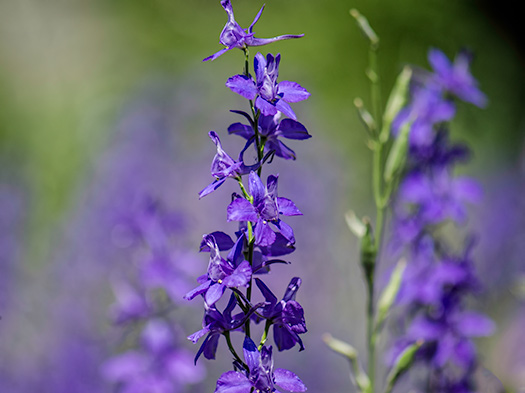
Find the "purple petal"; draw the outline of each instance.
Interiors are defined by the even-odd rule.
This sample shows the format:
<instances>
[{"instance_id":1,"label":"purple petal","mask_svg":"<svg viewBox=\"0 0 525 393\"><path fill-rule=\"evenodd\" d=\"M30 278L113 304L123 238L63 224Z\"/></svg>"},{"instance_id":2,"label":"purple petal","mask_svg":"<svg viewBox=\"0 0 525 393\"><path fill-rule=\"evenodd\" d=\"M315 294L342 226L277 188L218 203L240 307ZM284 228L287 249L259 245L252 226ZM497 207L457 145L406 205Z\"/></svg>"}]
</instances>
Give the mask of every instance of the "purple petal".
<instances>
[{"instance_id":1,"label":"purple petal","mask_svg":"<svg viewBox=\"0 0 525 393\"><path fill-rule=\"evenodd\" d=\"M230 252L228 254L227 258L231 263L232 261L233 266L236 267L244 260L243 254L245 238L245 234L241 233Z\"/></svg>"},{"instance_id":2,"label":"purple petal","mask_svg":"<svg viewBox=\"0 0 525 393\"><path fill-rule=\"evenodd\" d=\"M212 306L214 304L221 298L225 291L226 287L224 284L214 283L214 284L210 286L205 295L205 301L208 306Z\"/></svg>"},{"instance_id":3,"label":"purple petal","mask_svg":"<svg viewBox=\"0 0 525 393\"><path fill-rule=\"evenodd\" d=\"M278 183L278 176L280 175L276 174L278 175L269 175L267 179L267 186L266 188L269 196L273 199L277 197Z\"/></svg>"},{"instance_id":4,"label":"purple petal","mask_svg":"<svg viewBox=\"0 0 525 393\"><path fill-rule=\"evenodd\" d=\"M217 349L220 336L220 334L211 334L203 344L203 352L206 359L211 360L215 359L215 357Z\"/></svg>"},{"instance_id":5,"label":"purple petal","mask_svg":"<svg viewBox=\"0 0 525 393\"><path fill-rule=\"evenodd\" d=\"M282 99L287 102L293 102L293 103L305 100L310 96L310 93L304 88L295 82L287 81L281 81L278 85L278 94L282 94Z\"/></svg>"},{"instance_id":6,"label":"purple petal","mask_svg":"<svg viewBox=\"0 0 525 393\"><path fill-rule=\"evenodd\" d=\"M210 280L208 280L196 288L189 292L184 296L184 299L189 300L191 300L197 296L207 291L210 286L213 282Z\"/></svg>"},{"instance_id":7,"label":"purple petal","mask_svg":"<svg viewBox=\"0 0 525 393\"><path fill-rule=\"evenodd\" d=\"M459 332L461 334L467 337L473 337L488 336L492 334L495 330L495 326L494 322L484 315L479 313L473 312L464 312L457 316L456 324L456 328Z\"/></svg>"},{"instance_id":8,"label":"purple petal","mask_svg":"<svg viewBox=\"0 0 525 393\"><path fill-rule=\"evenodd\" d=\"M257 370L260 364L261 358L260 354L254 342L249 336L245 336L243 347L244 358L247 365L250 371Z\"/></svg>"},{"instance_id":9,"label":"purple petal","mask_svg":"<svg viewBox=\"0 0 525 393\"><path fill-rule=\"evenodd\" d=\"M284 221L280 220L276 223L274 223L279 229L281 233L289 242L293 244L295 243L295 239L293 229L287 224Z\"/></svg>"},{"instance_id":10,"label":"purple petal","mask_svg":"<svg viewBox=\"0 0 525 393\"><path fill-rule=\"evenodd\" d=\"M235 75L226 81L226 86L236 93L247 99L251 100L255 99L257 93L257 89L254 81L250 78L244 75Z\"/></svg>"},{"instance_id":11,"label":"purple petal","mask_svg":"<svg viewBox=\"0 0 525 393\"><path fill-rule=\"evenodd\" d=\"M277 203L279 211L279 213L288 216L302 215L303 214L296 206L292 201L286 198L278 197L277 199Z\"/></svg>"},{"instance_id":12,"label":"purple petal","mask_svg":"<svg viewBox=\"0 0 525 393\"><path fill-rule=\"evenodd\" d=\"M450 61L446 55L441 51L435 48L429 50L428 56L428 60L433 70L439 74L444 75L452 71L452 65Z\"/></svg>"},{"instance_id":13,"label":"purple petal","mask_svg":"<svg viewBox=\"0 0 525 393\"><path fill-rule=\"evenodd\" d=\"M293 35L287 34L289 35L283 35L271 38L258 38L254 37L247 40L247 44L250 46L261 46L269 44L277 41L289 39L300 38L304 36L304 34L297 35Z\"/></svg>"},{"instance_id":14,"label":"purple petal","mask_svg":"<svg viewBox=\"0 0 525 393\"><path fill-rule=\"evenodd\" d=\"M252 23L249 27L248 32L251 33L252 33L253 29L253 27L259 19L265 7L264 3L263 5L255 17Z\"/></svg>"},{"instance_id":15,"label":"purple petal","mask_svg":"<svg viewBox=\"0 0 525 393\"><path fill-rule=\"evenodd\" d=\"M280 387L288 391L295 392L303 392L307 390L307 389L303 382L299 378L296 374L288 370L280 368L274 370L275 383Z\"/></svg>"},{"instance_id":16,"label":"purple petal","mask_svg":"<svg viewBox=\"0 0 525 393\"><path fill-rule=\"evenodd\" d=\"M283 297L283 301L288 302L288 301L295 300L296 294L302 283L302 282L301 278L297 277L293 277L295 278L292 278L287 288Z\"/></svg>"},{"instance_id":17,"label":"purple petal","mask_svg":"<svg viewBox=\"0 0 525 393\"><path fill-rule=\"evenodd\" d=\"M263 184L260 178L256 172L252 171L249 175L249 189L251 194L253 198L254 205L256 206L262 203L265 199L266 189Z\"/></svg>"},{"instance_id":18,"label":"purple petal","mask_svg":"<svg viewBox=\"0 0 525 393\"><path fill-rule=\"evenodd\" d=\"M187 339L191 341L195 344L197 343L199 339L210 332L210 330L209 325L187 337Z\"/></svg>"},{"instance_id":19,"label":"purple petal","mask_svg":"<svg viewBox=\"0 0 525 393\"><path fill-rule=\"evenodd\" d=\"M218 379L214 393L250 393L253 385L251 383L244 375L238 372L234 371L229 371L225 373Z\"/></svg>"},{"instance_id":20,"label":"purple petal","mask_svg":"<svg viewBox=\"0 0 525 393\"><path fill-rule=\"evenodd\" d=\"M261 292L267 303L268 301L272 306L276 304L278 299L276 297L271 291L264 283L263 281L258 278L254 278L257 286Z\"/></svg>"},{"instance_id":21,"label":"purple petal","mask_svg":"<svg viewBox=\"0 0 525 393\"><path fill-rule=\"evenodd\" d=\"M290 119L285 119L280 122L279 127L279 131L283 137L290 139L302 140L307 139L312 137L308 132L304 125L294 120Z\"/></svg>"},{"instance_id":22,"label":"purple petal","mask_svg":"<svg viewBox=\"0 0 525 393\"><path fill-rule=\"evenodd\" d=\"M249 282L252 274L252 270L249 261L244 261L234 270L233 274L227 277L223 280L223 284L228 287L233 287L246 286Z\"/></svg>"},{"instance_id":23,"label":"purple petal","mask_svg":"<svg viewBox=\"0 0 525 393\"><path fill-rule=\"evenodd\" d=\"M234 48L236 46L231 46L222 49L214 54L203 59L203 62L208 61L212 61L221 56L221 55Z\"/></svg>"},{"instance_id":24,"label":"purple petal","mask_svg":"<svg viewBox=\"0 0 525 393\"><path fill-rule=\"evenodd\" d=\"M227 221L257 221L258 218L257 213L254 207L250 202L243 198L238 198L231 202L227 209Z\"/></svg>"},{"instance_id":25,"label":"purple petal","mask_svg":"<svg viewBox=\"0 0 525 393\"><path fill-rule=\"evenodd\" d=\"M286 102L284 100L280 99L275 104L276 109L280 111L291 119L296 120L296 116L290 105Z\"/></svg>"},{"instance_id":26,"label":"purple petal","mask_svg":"<svg viewBox=\"0 0 525 393\"><path fill-rule=\"evenodd\" d=\"M229 235L220 231L216 231L209 234L209 236L213 236L217 245L218 249L221 251L225 251L231 249L234 245L233 241ZM200 245L200 252L211 252L210 246L206 243L206 237L204 237Z\"/></svg>"},{"instance_id":27,"label":"purple petal","mask_svg":"<svg viewBox=\"0 0 525 393\"><path fill-rule=\"evenodd\" d=\"M292 300L293 301L288 301L283 309L283 321L294 333L302 334L307 332L305 320L304 315L304 311L301 305L297 302Z\"/></svg>"},{"instance_id":28,"label":"purple petal","mask_svg":"<svg viewBox=\"0 0 525 393\"><path fill-rule=\"evenodd\" d=\"M258 219L254 232L255 240L257 245L261 247L266 247L271 245L276 239L276 235L267 222L262 219Z\"/></svg>"},{"instance_id":29,"label":"purple petal","mask_svg":"<svg viewBox=\"0 0 525 393\"><path fill-rule=\"evenodd\" d=\"M228 133L231 134L235 134L240 136L246 139L250 139L254 134L254 132L251 126L246 125L239 122L231 124L228 128Z\"/></svg>"},{"instance_id":30,"label":"purple petal","mask_svg":"<svg viewBox=\"0 0 525 393\"><path fill-rule=\"evenodd\" d=\"M265 100L259 96L255 101L255 107L259 109L263 115L270 116L277 114L278 110L275 105L272 104ZM281 100L277 101L280 102ZM295 119L295 114L294 117Z\"/></svg>"},{"instance_id":31,"label":"purple petal","mask_svg":"<svg viewBox=\"0 0 525 393\"><path fill-rule=\"evenodd\" d=\"M254 70L256 75L256 79L258 83L262 82L264 78L265 69L267 65L265 57L259 52L255 55L254 60Z\"/></svg>"},{"instance_id":32,"label":"purple petal","mask_svg":"<svg viewBox=\"0 0 525 393\"><path fill-rule=\"evenodd\" d=\"M217 180L214 181L202 190L199 193L199 199L200 199L209 194L217 189L226 181L227 177L224 177L224 178Z\"/></svg>"},{"instance_id":33,"label":"purple petal","mask_svg":"<svg viewBox=\"0 0 525 393\"><path fill-rule=\"evenodd\" d=\"M454 193L461 199L467 201L471 203L478 203L481 201L483 193L482 189L478 182L472 179L464 177L459 177L454 180Z\"/></svg>"},{"instance_id":34,"label":"purple petal","mask_svg":"<svg viewBox=\"0 0 525 393\"><path fill-rule=\"evenodd\" d=\"M296 155L294 151L286 145L280 141L278 140L271 140L271 139L266 142L266 150L270 151L274 151L277 156L288 160L290 159L294 160L296 159Z\"/></svg>"}]
</instances>

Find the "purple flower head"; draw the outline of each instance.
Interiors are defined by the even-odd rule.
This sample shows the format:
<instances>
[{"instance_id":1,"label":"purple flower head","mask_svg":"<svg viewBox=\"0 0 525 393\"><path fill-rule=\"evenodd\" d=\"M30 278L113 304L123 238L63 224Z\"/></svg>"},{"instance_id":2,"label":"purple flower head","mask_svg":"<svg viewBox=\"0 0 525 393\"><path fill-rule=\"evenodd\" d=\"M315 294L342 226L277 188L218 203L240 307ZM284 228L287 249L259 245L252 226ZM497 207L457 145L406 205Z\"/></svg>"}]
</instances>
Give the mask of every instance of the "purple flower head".
<instances>
[{"instance_id":1,"label":"purple flower head","mask_svg":"<svg viewBox=\"0 0 525 393\"><path fill-rule=\"evenodd\" d=\"M198 280L201 285L186 294L184 298L190 300L201 294L204 294L205 303L210 306L217 302L223 295L227 287L232 288L243 286L248 286L252 273L251 265L242 256L242 249L244 240L244 236L239 237L236 244L226 260L220 256L220 250L215 239L212 235L205 235L204 238L208 247L210 248L210 259L207 274L199 277Z\"/></svg>"},{"instance_id":2,"label":"purple flower head","mask_svg":"<svg viewBox=\"0 0 525 393\"><path fill-rule=\"evenodd\" d=\"M281 368L274 369L272 355L272 347L263 346L260 352L253 341L246 335L243 346L243 351L246 364L249 368L243 373L236 371L230 371L221 375L217 382L215 393L247 393L254 392L268 393L277 392L275 385L290 392L303 392L308 389L295 373Z\"/></svg>"},{"instance_id":3,"label":"purple flower head","mask_svg":"<svg viewBox=\"0 0 525 393\"><path fill-rule=\"evenodd\" d=\"M228 21L224 27L220 35L220 43L226 47L218 52L204 59L203 61L214 60L226 52L234 48L238 48L243 49L250 46L261 46L282 40L303 37L305 34L297 35L283 35L271 38L263 39L254 37L253 27L260 17L264 8L264 4L257 14L254 20L247 30L241 28L239 24L235 20L232 6L230 0L222 0L221 4L228 15Z\"/></svg>"},{"instance_id":4,"label":"purple flower head","mask_svg":"<svg viewBox=\"0 0 525 393\"><path fill-rule=\"evenodd\" d=\"M113 289L116 299L116 303L112 306L111 311L115 324L120 324L147 317L152 311L152 307L145 294L140 289L136 288L129 283L124 281L118 281L113 284Z\"/></svg>"},{"instance_id":5,"label":"purple flower head","mask_svg":"<svg viewBox=\"0 0 525 393\"><path fill-rule=\"evenodd\" d=\"M466 211L465 202L476 203L480 201L482 195L482 191L478 183L469 178L453 178L447 170L435 170L430 177L423 173L415 172L406 177L400 187L399 194L400 200L416 207L416 213L422 225L435 224L447 219L451 219L459 223L465 222L466 216Z\"/></svg>"},{"instance_id":6,"label":"purple flower head","mask_svg":"<svg viewBox=\"0 0 525 393\"><path fill-rule=\"evenodd\" d=\"M226 84L232 91L250 100L255 100L255 106L263 115L270 116L274 116L279 111L296 121L296 116L289 104L305 100L310 96L309 92L297 83L288 81L277 82L280 59L280 54L274 57L272 54L267 54L266 59L261 53L257 53L254 59L254 68L256 76L256 82L250 76L242 75L237 75L229 78Z\"/></svg>"},{"instance_id":7,"label":"purple flower head","mask_svg":"<svg viewBox=\"0 0 525 393\"><path fill-rule=\"evenodd\" d=\"M475 348L470 338L488 336L494 331L494 323L484 315L474 312L460 310L456 304L450 305L445 304L438 316L420 315L414 319L407 332L407 337L414 341L422 339L426 342L421 354L434 366L440 368L448 363L452 363L467 370L475 363Z\"/></svg>"},{"instance_id":8,"label":"purple flower head","mask_svg":"<svg viewBox=\"0 0 525 393\"><path fill-rule=\"evenodd\" d=\"M434 126L439 123L449 121L455 116L456 110L454 103L443 98L441 90L425 86L421 86L417 85L413 87L411 103L401 111L394 121L393 126L394 132L397 132L403 125L406 121L412 121L410 132L410 146L420 148L429 146L434 142L435 136Z\"/></svg>"},{"instance_id":9,"label":"purple flower head","mask_svg":"<svg viewBox=\"0 0 525 393\"><path fill-rule=\"evenodd\" d=\"M212 183L199 192L199 199L211 193L223 184L228 177L233 178L237 178L244 174L248 173L252 170L256 170L261 164L257 163L251 166L244 165L243 155L246 149L250 146L248 142L240 154L238 161L233 160L222 148L220 140L218 136L214 131L210 131L209 136L215 144L217 148L217 152L212 161L211 168L211 175L216 178Z\"/></svg>"},{"instance_id":10,"label":"purple flower head","mask_svg":"<svg viewBox=\"0 0 525 393\"><path fill-rule=\"evenodd\" d=\"M437 49L430 49L428 56L429 61L434 71L432 77L432 81L440 86L445 90L455 95L463 100L474 104L480 107L486 106L487 102L487 97L479 90L477 82L470 72L471 56L465 51L458 53L452 64L443 52Z\"/></svg>"},{"instance_id":11,"label":"purple flower head","mask_svg":"<svg viewBox=\"0 0 525 393\"><path fill-rule=\"evenodd\" d=\"M207 335L195 357L195 364L202 353L206 359L215 359L216 352L220 336L225 332L239 329L243 326L245 322L260 305L258 304L250 309L247 314L241 313L232 316L232 312L237 304L234 294L232 294L228 304L222 314L217 310L215 306L209 306L205 304L205 314L203 320L203 328L187 338L195 344L202 336Z\"/></svg>"},{"instance_id":12,"label":"purple flower head","mask_svg":"<svg viewBox=\"0 0 525 393\"><path fill-rule=\"evenodd\" d=\"M262 315L273 323L273 334L276 345L280 351L290 349L299 343L300 351L305 350L299 334L303 334L307 332L303 309L299 303L295 300L296 294L301 284L301 279L295 276L290 282L284 295L282 300L278 301L276 297L264 283L260 279L256 278L256 284L265 298L267 304L263 308Z\"/></svg>"},{"instance_id":13,"label":"purple flower head","mask_svg":"<svg viewBox=\"0 0 525 393\"><path fill-rule=\"evenodd\" d=\"M295 243L295 238L291 227L279 219L279 215L282 214L287 216L302 215L302 214L292 201L285 198L277 197L277 186L278 176L270 175L267 180L266 188L257 174L252 171L249 176L249 187L250 193L253 199L253 204L240 196L231 202L227 209L227 217L228 221L247 221L256 222L255 230L254 232L256 245L263 247L269 246L275 242L276 238L276 234L269 225L271 222L290 243Z\"/></svg>"},{"instance_id":14,"label":"purple flower head","mask_svg":"<svg viewBox=\"0 0 525 393\"><path fill-rule=\"evenodd\" d=\"M279 138L282 137L289 139L303 140L311 137L303 124L291 119L287 119L281 120L281 114L279 111L276 115L270 116L260 115L258 122L258 131L264 145L266 152L273 152L279 157L286 159L296 159L295 152L282 142ZM236 134L248 140L254 138L254 132L252 127L248 125L240 123L235 123L229 126L228 131L231 134ZM242 112L243 116L249 117L246 113Z\"/></svg>"}]
</instances>

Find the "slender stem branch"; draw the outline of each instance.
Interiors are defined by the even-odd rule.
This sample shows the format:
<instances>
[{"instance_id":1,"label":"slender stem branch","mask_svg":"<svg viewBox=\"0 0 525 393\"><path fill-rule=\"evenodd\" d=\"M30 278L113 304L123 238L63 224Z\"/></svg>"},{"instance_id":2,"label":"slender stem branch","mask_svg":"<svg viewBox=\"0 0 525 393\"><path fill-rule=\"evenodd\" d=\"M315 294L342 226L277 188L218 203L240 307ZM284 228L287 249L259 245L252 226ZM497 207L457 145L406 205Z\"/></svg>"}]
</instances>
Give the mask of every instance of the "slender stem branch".
<instances>
[{"instance_id":1,"label":"slender stem branch","mask_svg":"<svg viewBox=\"0 0 525 393\"><path fill-rule=\"evenodd\" d=\"M270 320L267 319L265 324L265 328L261 338L260 345L259 343L258 350L261 351L262 349L262 348L267 340L269 331L269 327L270 328L272 324Z\"/></svg>"},{"instance_id":2,"label":"slender stem branch","mask_svg":"<svg viewBox=\"0 0 525 393\"><path fill-rule=\"evenodd\" d=\"M248 368L246 364L241 360L232 344L229 331L226 331L222 334L225 336L227 343L229 349L232 354L237 362L239 362L247 371L248 369Z\"/></svg>"}]
</instances>

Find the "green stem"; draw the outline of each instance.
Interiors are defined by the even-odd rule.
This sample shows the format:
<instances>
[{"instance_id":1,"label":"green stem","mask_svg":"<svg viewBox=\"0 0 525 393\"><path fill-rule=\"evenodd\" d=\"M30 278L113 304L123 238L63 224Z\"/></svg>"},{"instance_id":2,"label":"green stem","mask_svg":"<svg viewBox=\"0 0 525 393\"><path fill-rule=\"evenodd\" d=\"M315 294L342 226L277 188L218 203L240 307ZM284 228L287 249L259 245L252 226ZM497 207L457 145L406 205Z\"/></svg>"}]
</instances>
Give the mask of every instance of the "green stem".
<instances>
[{"instance_id":1,"label":"green stem","mask_svg":"<svg viewBox=\"0 0 525 393\"><path fill-rule=\"evenodd\" d=\"M261 351L262 349L262 348L267 340L270 326L272 325L270 320L267 319L265 324L265 328L263 334L261 338L260 345L259 343L258 350Z\"/></svg>"},{"instance_id":2,"label":"green stem","mask_svg":"<svg viewBox=\"0 0 525 393\"><path fill-rule=\"evenodd\" d=\"M228 347L230 351L234 357L247 371L248 369L248 368L246 364L241 360L232 344L229 331L226 331L222 334L225 336L227 343Z\"/></svg>"}]
</instances>

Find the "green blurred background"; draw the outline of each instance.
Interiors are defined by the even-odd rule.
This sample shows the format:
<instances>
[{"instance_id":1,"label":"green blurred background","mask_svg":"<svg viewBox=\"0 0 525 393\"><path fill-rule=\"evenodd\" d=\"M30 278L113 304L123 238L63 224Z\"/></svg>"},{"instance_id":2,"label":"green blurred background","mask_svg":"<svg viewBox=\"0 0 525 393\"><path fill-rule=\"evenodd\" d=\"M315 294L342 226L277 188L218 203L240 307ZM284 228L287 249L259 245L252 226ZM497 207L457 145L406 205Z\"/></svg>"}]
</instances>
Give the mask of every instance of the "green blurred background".
<instances>
[{"instance_id":1,"label":"green blurred background","mask_svg":"<svg viewBox=\"0 0 525 393\"><path fill-rule=\"evenodd\" d=\"M203 58L219 50L218 37L227 17L218 0L0 0L0 182L18 184L28 195L24 225L23 269L34 276L49 263L62 221L76 201L78 191L89 176L98 156L110 139L117 116L127 101L146 80L159 76L187 89L190 101L193 89L205 94L194 103L190 125L178 130L195 149L204 141L206 132L217 127L218 113L225 113L241 102L223 86L227 78L242 69L242 53L235 50L211 63L201 63ZM451 58L464 46L475 53L472 71L491 102L485 110L462 104L452 130L456 139L469 141L475 157L463 171L476 175L485 183L500 174L518 170L524 149L524 116L523 39L518 29L518 12L504 2L445 0L369 0L351 1L329 0L268 0L262 17L254 29L258 37L304 33L305 38L280 42L262 50L282 53L280 79L298 81L312 93L311 98L296 110L314 137L310 143L320 146L317 160L330 162L349 175L338 180L343 195L334 211L344 212L348 207L370 214L369 152L365 147L365 135L351 103L357 95L368 101L369 89L364 73L367 63L367 45L347 11L356 7L367 17L381 38L380 64L383 91L387 92L404 64L415 64L427 68L426 54L430 47L440 48ZM236 19L243 28L249 25L261 5L259 1L233 0Z\"/></svg>"}]
</instances>

